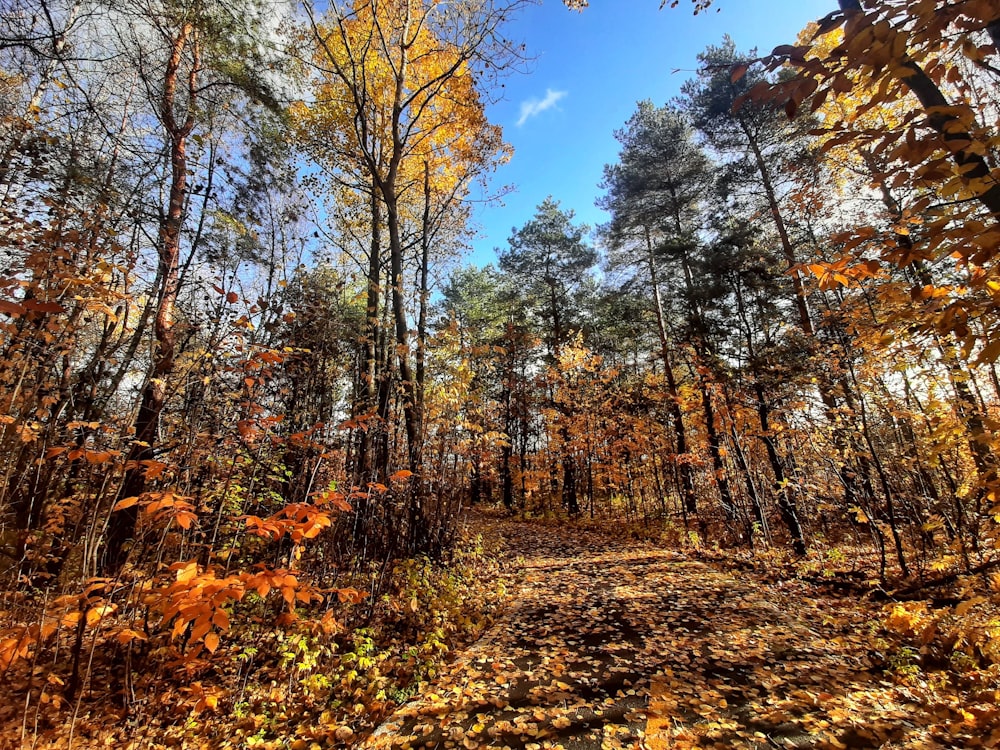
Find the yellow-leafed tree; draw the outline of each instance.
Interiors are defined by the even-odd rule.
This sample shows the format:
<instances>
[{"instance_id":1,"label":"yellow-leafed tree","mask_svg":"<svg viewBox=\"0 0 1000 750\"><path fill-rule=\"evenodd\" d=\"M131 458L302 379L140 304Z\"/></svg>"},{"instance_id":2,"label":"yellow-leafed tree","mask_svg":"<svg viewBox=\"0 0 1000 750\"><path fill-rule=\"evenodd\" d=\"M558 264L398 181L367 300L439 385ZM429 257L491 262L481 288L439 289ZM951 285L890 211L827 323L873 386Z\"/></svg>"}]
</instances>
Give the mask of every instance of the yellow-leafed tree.
<instances>
[{"instance_id":1,"label":"yellow-leafed tree","mask_svg":"<svg viewBox=\"0 0 1000 750\"><path fill-rule=\"evenodd\" d=\"M366 428L360 431L356 477L378 481L389 473L391 458L385 426L389 417L390 371L395 370L401 390L406 439L406 468L419 478L422 461L424 349L431 249L446 246L464 233L468 211L464 200L474 180L507 158L509 150L498 127L487 122L481 83L510 69L519 60L519 50L500 35L500 26L525 0L494 4L468 0L443 4L429 0L356 0L352 3L333 4L322 18L310 15L308 60L314 72L311 99L296 106L293 112L300 141L340 193L339 205L354 209L333 217L334 222L353 221L353 238L365 237L363 250L367 255L367 319L362 392L354 412L365 419ZM389 304L395 368L378 353L382 304ZM416 317L416 342L411 341L409 314ZM419 536L419 512L413 512L412 532ZM407 310L408 301L416 298L417 312ZM414 502L419 506L419 488L414 484ZM382 295L386 275L391 294ZM415 275L403 273L412 264Z\"/></svg>"}]
</instances>

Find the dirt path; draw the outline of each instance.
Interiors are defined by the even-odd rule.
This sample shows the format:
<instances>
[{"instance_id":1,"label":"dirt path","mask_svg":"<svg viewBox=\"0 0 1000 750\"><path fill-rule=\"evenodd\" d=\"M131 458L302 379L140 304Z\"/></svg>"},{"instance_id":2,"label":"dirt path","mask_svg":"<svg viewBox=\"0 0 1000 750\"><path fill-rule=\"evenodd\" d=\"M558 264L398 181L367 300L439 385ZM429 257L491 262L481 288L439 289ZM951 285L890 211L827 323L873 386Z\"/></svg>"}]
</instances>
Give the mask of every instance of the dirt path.
<instances>
[{"instance_id":1,"label":"dirt path","mask_svg":"<svg viewBox=\"0 0 1000 750\"><path fill-rule=\"evenodd\" d=\"M992 746L962 714L924 703L910 688L896 683L873 647L869 611L849 600L820 597L798 583L764 586L648 545L563 528L506 522L500 527L509 546L523 557L523 580L505 617L446 669L430 689L392 716L362 747L369 748L677 748L798 748L957 747Z\"/></svg>"}]
</instances>

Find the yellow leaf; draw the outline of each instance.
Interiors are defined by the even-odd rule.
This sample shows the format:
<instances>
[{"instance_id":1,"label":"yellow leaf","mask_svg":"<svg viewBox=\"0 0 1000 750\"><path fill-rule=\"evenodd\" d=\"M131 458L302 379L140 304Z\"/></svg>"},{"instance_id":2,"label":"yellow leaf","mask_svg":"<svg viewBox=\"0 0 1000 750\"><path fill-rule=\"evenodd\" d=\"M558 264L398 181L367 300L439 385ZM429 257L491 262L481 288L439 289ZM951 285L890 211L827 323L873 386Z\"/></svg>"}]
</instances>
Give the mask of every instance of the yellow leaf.
<instances>
[{"instance_id":1,"label":"yellow leaf","mask_svg":"<svg viewBox=\"0 0 1000 750\"><path fill-rule=\"evenodd\" d=\"M973 607L986 601L986 597L978 596L960 603L955 607L955 614L959 616L964 616Z\"/></svg>"},{"instance_id":2,"label":"yellow leaf","mask_svg":"<svg viewBox=\"0 0 1000 750\"><path fill-rule=\"evenodd\" d=\"M198 574L198 564L195 560L184 565L177 571L177 581L181 583L187 583L194 579Z\"/></svg>"}]
</instances>

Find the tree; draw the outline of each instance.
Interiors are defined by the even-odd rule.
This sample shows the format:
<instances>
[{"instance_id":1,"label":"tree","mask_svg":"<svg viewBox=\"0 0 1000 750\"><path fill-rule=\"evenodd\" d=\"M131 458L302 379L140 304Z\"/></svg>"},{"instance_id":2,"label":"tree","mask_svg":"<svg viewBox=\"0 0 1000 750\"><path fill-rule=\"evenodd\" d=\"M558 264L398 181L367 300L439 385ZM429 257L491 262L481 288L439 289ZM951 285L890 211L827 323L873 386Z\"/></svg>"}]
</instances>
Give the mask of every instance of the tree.
<instances>
[{"instance_id":1,"label":"tree","mask_svg":"<svg viewBox=\"0 0 1000 750\"><path fill-rule=\"evenodd\" d=\"M499 267L517 280L525 296L531 303L545 327L544 337L550 357L557 358L562 345L578 330L581 320L573 318L579 300L586 289L585 279L597 261L597 252L584 240L590 227L573 224L573 212L560 209L558 202L550 196L537 207L534 217L519 228L514 229L508 241L509 247L500 254Z\"/></svg>"},{"instance_id":2,"label":"tree","mask_svg":"<svg viewBox=\"0 0 1000 750\"><path fill-rule=\"evenodd\" d=\"M701 259L697 276L706 282L705 316L721 316L726 321L735 321L735 325L716 324L716 329L727 330L729 340L720 343L729 349L723 356L729 361L743 365L735 374L749 389L758 428L755 433L763 445L772 474L771 492L796 553L804 556L806 547L795 490L788 471L789 456L782 448L775 416L784 401L795 395L808 368L808 353L812 345L802 334L780 334L786 314L779 302L788 292L782 288L781 258L765 245L767 237L749 222L742 221L724 212L714 217L713 240ZM736 429L735 416L730 414L733 451L745 477L756 523L764 530L766 523L759 494L753 482ZM726 383L723 387L732 392L735 383Z\"/></svg>"},{"instance_id":3,"label":"tree","mask_svg":"<svg viewBox=\"0 0 1000 750\"><path fill-rule=\"evenodd\" d=\"M558 365L562 349L583 322L576 314L584 295L589 291L588 276L597 260L596 251L583 239L589 230L587 226L573 224L573 212L560 209L558 202L549 197L538 206L534 217L523 226L515 229L508 241L509 247L500 254L499 268L515 278L530 311L541 321L549 364ZM561 456L563 471L562 491L563 503L573 515L579 513L574 458L565 448ZM568 446L568 428L562 430L563 445ZM562 404L559 408L566 409L570 405Z\"/></svg>"},{"instance_id":4,"label":"tree","mask_svg":"<svg viewBox=\"0 0 1000 750\"><path fill-rule=\"evenodd\" d=\"M879 3L866 12L857 0L842 0L839 11L829 14L797 45L782 45L764 60L767 68L789 67L782 81L750 90L753 100L783 104L790 115L806 104L821 117L823 148L829 153L850 152L860 159L885 208L871 217L860 217L857 225L837 238L844 244L838 258L810 267L827 286L863 284L876 277L875 299L893 300L908 286L907 305L890 304L893 312L876 324L897 331L928 333L955 388L957 413L966 426L980 495L996 480L993 438L970 386L976 378L959 363L974 356L973 365L992 362L1000 348L990 348L997 315L989 286L995 275L995 231L1000 187L989 160L989 143L998 129L994 110L984 105L997 77L989 59L997 50L983 42L996 39L999 11L994 3L931 4ZM885 497L887 516L895 517L889 479L875 450L865 393L855 394L860 430ZM897 536L894 540L903 569L902 548ZM853 376L855 364L845 359Z\"/></svg>"},{"instance_id":5,"label":"tree","mask_svg":"<svg viewBox=\"0 0 1000 750\"><path fill-rule=\"evenodd\" d=\"M744 106L736 106L750 89L763 80L745 75L735 79L729 72L749 56L738 53L732 40L726 37L720 47L709 46L700 56L698 78L683 85L685 105L698 129L713 148L734 162L731 166L751 172L761 192L792 276L799 325L807 335L812 335L813 330L803 279L798 267L800 260L788 228L776 177L782 171L780 160L788 151L789 129L782 112L770 103L743 102Z\"/></svg>"},{"instance_id":6,"label":"tree","mask_svg":"<svg viewBox=\"0 0 1000 750\"><path fill-rule=\"evenodd\" d=\"M993 276L995 245L991 234L1000 213L1000 184L986 157L997 128L997 118L980 105L995 82L989 59L996 49L981 44L984 34L993 40L999 13L994 3L982 2L949 5L882 3L867 13L856 0L843 0L840 10L821 20L812 39L801 45L779 47L763 61L771 70L787 63L796 73L773 85L753 87L754 98L784 104L791 113L807 102L816 111L828 100L854 96L859 115L889 107L896 113L896 121L876 131L862 127L863 119L824 119L827 148L848 144L858 152L884 155L884 183L923 189L899 225L909 239L884 256L889 263L907 266L915 260L944 259L954 252L960 269L972 265L986 272L970 274L967 284L943 287L929 324L958 337L967 353L991 343L982 333L994 327L991 295L983 290ZM908 222L926 214L935 218L913 237ZM843 41L831 46L828 37L844 26ZM969 319L988 319L984 328L969 327ZM984 359L993 360L1000 348L993 348Z\"/></svg>"},{"instance_id":7,"label":"tree","mask_svg":"<svg viewBox=\"0 0 1000 750\"><path fill-rule=\"evenodd\" d=\"M509 68L517 54L501 35L501 25L523 0L497 5L468 2L441 4L416 0L358 0L352 4L332 4L323 20L310 11L311 41L317 50L310 61L318 73L316 107L300 109L312 150L347 189L360 190L369 202L368 311L366 398L358 411L373 415L384 424L388 421L388 381L375 356L383 265L382 226L388 234L388 275L391 291L391 315L396 366L402 391L408 469L419 475L421 463L423 359L430 250L436 236L454 219L471 180L507 155L499 129L485 121L479 82ZM414 372L404 269L410 248L418 247L417 367ZM388 469L384 455L376 458L375 474L383 478ZM407 224L413 227L412 240L407 239Z\"/></svg>"},{"instance_id":8,"label":"tree","mask_svg":"<svg viewBox=\"0 0 1000 750\"><path fill-rule=\"evenodd\" d=\"M699 226L699 205L710 180L710 165L706 156L694 142L691 127L682 113L673 107L655 108L650 101L644 101L616 137L622 145L619 164L606 166L602 186L608 193L597 204L612 214L611 224L602 229L614 254L610 259L613 266L639 266L644 277L643 286L650 290L660 346L660 355L667 387L671 422L676 441L675 460L681 477L681 495L685 512L694 515L698 511L693 470L677 381L673 337L668 330L671 326L661 295L663 265L666 258L694 245Z\"/></svg>"},{"instance_id":9,"label":"tree","mask_svg":"<svg viewBox=\"0 0 1000 750\"><path fill-rule=\"evenodd\" d=\"M198 127L207 128L208 90L219 87L254 97L270 99L266 85L252 72L256 54L241 58L236 56L259 48L245 41L255 33L253 23L260 22L262 13L251 1L239 8L199 1L178 5L169 2L154 8L127 9L128 22L121 25L125 40L146 50L137 62L137 75L144 83L150 109L154 113L165 148L164 204L156 207L156 237L154 243L157 259L151 360L134 425L134 437L126 460L127 470L119 495L120 502L142 495L150 462L155 459L162 417L177 356L176 307L182 284L181 254L192 189L189 181L193 168L190 149ZM133 503L125 503L111 514L103 554L103 567L112 573L124 563L125 545L134 532L139 507ZM197 243L198 232L196 227L191 243Z\"/></svg>"}]
</instances>

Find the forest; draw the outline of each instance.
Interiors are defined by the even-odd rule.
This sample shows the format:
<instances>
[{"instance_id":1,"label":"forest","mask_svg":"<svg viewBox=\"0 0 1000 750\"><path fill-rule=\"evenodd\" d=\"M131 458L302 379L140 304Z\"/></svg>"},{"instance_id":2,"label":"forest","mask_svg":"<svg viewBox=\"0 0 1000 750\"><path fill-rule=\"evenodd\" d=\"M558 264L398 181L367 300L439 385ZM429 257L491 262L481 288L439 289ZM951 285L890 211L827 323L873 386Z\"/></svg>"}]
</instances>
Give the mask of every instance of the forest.
<instances>
[{"instance_id":1,"label":"forest","mask_svg":"<svg viewBox=\"0 0 1000 750\"><path fill-rule=\"evenodd\" d=\"M492 265L463 260L475 234L472 196L512 155L501 128L486 116L497 87L528 55L506 26L531 0L2 0L0 13L0 747L349 747L376 742L374 727L419 695L438 716L444 689L425 697L459 654L517 607L599 620L624 638L639 626L586 587L620 585L561 566L576 553L606 561L631 582L644 551L689 610L649 610L647 621L691 626L692 614L746 595L746 611L801 607L805 617L867 623L857 649L903 705L933 706L930 735L869 728L817 739L837 721L792 718L735 730L735 713L697 730L697 713L674 716L671 737L641 747L996 747L1000 743L1000 4L996 0L844 0L772 53L740 50L728 36L700 54L680 96L662 105L646 99L617 131L617 161L606 165L595 202L611 219L589 228L555 194L515 227ZM557 747L583 720L548 716L548 726L478 720L427 740L427 747ZM654 704L678 710L662 685L642 681L652 737ZM693 0L663 14L705 12L711 2ZM631 660L664 672L634 641ZM640 747L630 734L592 747ZM586 2L566 2L566 13L587 13Z\"/></svg>"}]
</instances>

